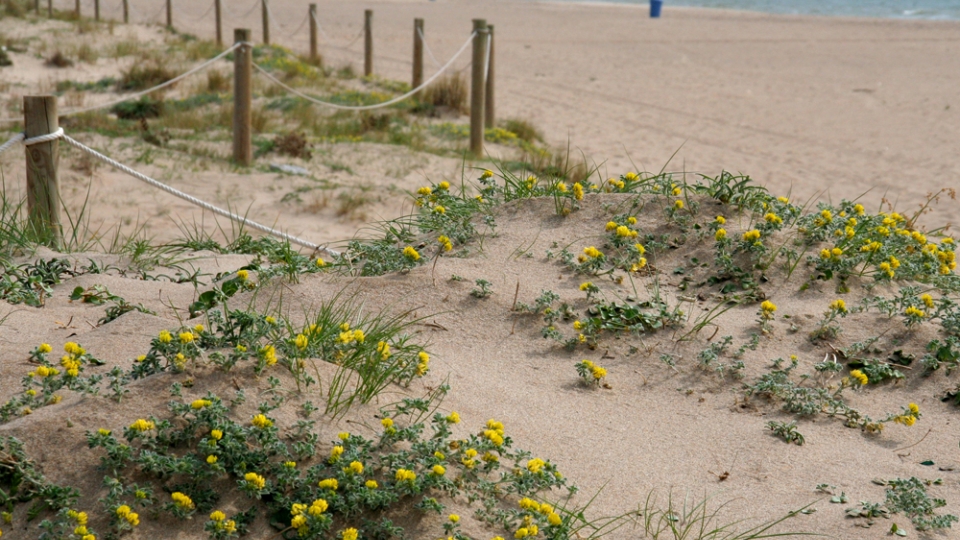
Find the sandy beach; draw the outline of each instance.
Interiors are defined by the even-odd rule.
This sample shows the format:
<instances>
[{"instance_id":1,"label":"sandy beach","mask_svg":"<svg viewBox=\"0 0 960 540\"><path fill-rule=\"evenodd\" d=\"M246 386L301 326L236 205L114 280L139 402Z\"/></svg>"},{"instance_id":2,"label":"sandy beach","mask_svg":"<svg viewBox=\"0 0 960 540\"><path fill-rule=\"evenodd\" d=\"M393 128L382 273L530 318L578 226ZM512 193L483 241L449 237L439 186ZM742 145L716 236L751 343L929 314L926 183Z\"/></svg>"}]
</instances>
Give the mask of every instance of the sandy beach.
<instances>
[{"instance_id":1,"label":"sandy beach","mask_svg":"<svg viewBox=\"0 0 960 540\"><path fill-rule=\"evenodd\" d=\"M517 314L516 301L531 303L542 290L554 290L579 313L591 309L578 276L554 259L561 246L576 254L601 241L612 210L632 212L627 194L589 193L578 210L561 220L550 197L512 203L497 210L497 229L475 244L406 272L361 278L311 272L294 283L273 283L262 293L239 293L234 304L279 313L304 326L307 312L344 290L357 291L365 310L411 310L418 319L414 334L431 351L431 372L407 388L391 387L382 399L320 429L324 455L340 429L374 436L376 405L451 384L441 412L458 411L465 422L454 433L465 438L490 418L502 421L516 445L548 458L581 489L580 503L593 497L592 516L615 516L635 511L652 489L662 497L714 497L723 521L774 519L810 504L815 511L798 515L777 529L864 540L886 536L893 522L910 527L909 518L880 519L870 528L843 513L860 501L883 501L884 489L871 480L915 477L944 480L930 491L948 502L938 513L960 514L960 486L955 407L938 399L957 384L941 370L926 378L915 363L906 379L849 395L852 404L876 418L915 401L924 413L916 427L892 424L878 437L821 415L800 422L806 444L785 444L766 430L766 422L794 419L771 402L744 399L741 379L718 377L697 367L697 355L711 336L695 335L691 342L672 341L671 331L606 337L597 348L569 351L542 337L540 318ZM872 213L894 209L910 217L934 191L960 186L960 23L790 16L666 7L660 20L649 19L645 6L481 0L393 1L371 2L317 1L325 36L320 46L326 65L362 67L362 10L375 10L375 74L388 79L409 80L413 18L425 18L427 44L442 63L469 37L472 17L495 24L498 117L524 119L543 131L547 144L597 164L600 179L665 169L690 182L725 171L745 174L790 202L858 200ZM446 181L458 185L465 163L456 156L391 144L319 142L312 161L267 157L249 170L172 149L151 150L141 141L82 132L77 138L184 190L318 242L343 246L346 239L369 234L369 223L411 213L417 187ZM193 324L184 308L206 289L186 283L138 280L113 274L65 277L40 309L0 303L1 395L5 400L19 391L28 352L42 342L52 343L56 357L66 341L78 341L108 363L90 371L105 374L114 364L130 369L160 331ZM885 347L923 354L924 344L943 335L929 324L914 329L874 312L851 315L836 341L813 343L807 337L839 288L811 277L809 286L772 270L764 294L781 306L771 332L744 354L743 382L767 374L772 360L797 355L805 373L838 348L879 335ZM131 383L133 398L120 403L76 395L0 426L0 433L19 437L40 454L45 474L97 495L99 452L88 448L82 431L103 427L119 432L144 410L164 410L169 386L186 375L167 373ZM86 197L91 227L144 224L144 234L158 241L177 238L196 223L213 230L210 216L105 167L82 166L78 152L64 149L64 200L76 208ZM651 298L663 279L669 300L701 315L720 294L687 292L684 273L713 258L713 228L685 243L664 241L651 270L594 277L604 299ZM53 72L37 54L17 54L15 72L4 67L0 97L7 108L23 94L52 90L59 79L92 82L119 70L128 60L104 59ZM305 1L272 0L274 42L303 54L308 48ZM157 313L131 313L99 326L104 308L68 300L72 289L96 284ZM751 302L717 318L718 335L731 335L737 348L757 332L757 305ZM208 40L214 33L207 2L176 3L176 29ZM211 391L231 393L237 380L206 366L189 370L190 381L209 381L184 390L186 403ZM657 194L650 210L636 210L637 229L677 235L669 201ZM199 517L185 526L167 516L143 524L130 538L160 537L176 527L176 538L205 538ZM203 252L191 255L188 265L210 273L234 272L253 257ZM246 1L228 7L224 34L243 26L261 40L259 10ZM23 152L17 149L0 157L6 193L15 199L23 194ZM917 227L927 231L958 225L958 201L943 197ZM580 384L571 366L585 357L608 366L610 390ZM162 44L160 28L118 26L108 40L133 35ZM263 163L280 160L308 168L310 178L271 173ZM730 236L739 239L762 214L728 215ZM130 0L132 21L162 17L153 1ZM116 255L82 253L69 255L77 268L92 259L122 267L129 262ZM442 535L442 516L417 521L413 538ZM897 295L896 283L844 295L851 307L872 294ZM20 39L36 31L15 20L1 19L0 34ZM469 295L476 279L490 280L495 294L484 300ZM476 539L503 533L474 523L463 528ZM629 524L605 537L618 540L643 537ZM513 159L515 147L489 145L491 157ZM292 424L298 418L292 406L277 412L278 423ZM268 538L275 532L261 519L249 537ZM0 526L10 538L35 538L31 531ZM257 377L248 395L268 395L267 382ZM692 196L708 220L716 202ZM119 18L119 3L103 4L103 18ZM832 505L821 483L850 502ZM66 451L76 460L76 469L56 464ZM235 512L244 506L235 496L224 502ZM184 96L194 87L183 84L171 95ZM472 512L463 501L455 501L464 517ZM491 160L465 165L491 168ZM253 398L242 411L254 414Z\"/></svg>"}]
</instances>

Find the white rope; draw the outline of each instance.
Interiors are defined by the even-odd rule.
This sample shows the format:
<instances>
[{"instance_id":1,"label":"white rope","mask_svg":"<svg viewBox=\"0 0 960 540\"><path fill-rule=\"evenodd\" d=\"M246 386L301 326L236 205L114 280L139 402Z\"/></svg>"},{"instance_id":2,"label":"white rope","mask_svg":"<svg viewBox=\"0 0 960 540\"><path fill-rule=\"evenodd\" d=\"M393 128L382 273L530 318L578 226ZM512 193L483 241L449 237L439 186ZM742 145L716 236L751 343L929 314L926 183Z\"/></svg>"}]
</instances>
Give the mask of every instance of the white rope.
<instances>
[{"instance_id":1,"label":"white rope","mask_svg":"<svg viewBox=\"0 0 960 540\"><path fill-rule=\"evenodd\" d=\"M68 116L105 108L149 94L153 92L171 85L187 77L205 69L241 46L251 44L243 42L235 44L221 53L188 71L170 80L148 89L134 93L112 101L102 104L64 112L59 116Z\"/></svg>"},{"instance_id":2,"label":"white rope","mask_svg":"<svg viewBox=\"0 0 960 540\"><path fill-rule=\"evenodd\" d=\"M0 154L19 143L25 139L25 135L22 133L17 133L11 138L6 142L0 145Z\"/></svg>"},{"instance_id":3,"label":"white rope","mask_svg":"<svg viewBox=\"0 0 960 540\"><path fill-rule=\"evenodd\" d=\"M430 57L438 69L442 65L432 51L427 43L426 39L422 30L420 27L417 27L417 31L424 47Z\"/></svg>"},{"instance_id":4,"label":"white rope","mask_svg":"<svg viewBox=\"0 0 960 540\"><path fill-rule=\"evenodd\" d=\"M64 136L64 131L62 127L60 127L55 131L50 133L29 138L26 138L22 141L24 146L29 146L59 139Z\"/></svg>"},{"instance_id":5,"label":"white rope","mask_svg":"<svg viewBox=\"0 0 960 540\"><path fill-rule=\"evenodd\" d=\"M347 106L318 100L299 91L285 84L276 78L263 68L255 63L253 65L257 70L269 79L289 92L309 101L319 105L341 110L353 110L358 111L382 108L402 101L412 96L429 85L443 73L465 51L477 34L475 31L466 41L455 55L438 71L418 87L402 95L382 103L364 106Z\"/></svg>"},{"instance_id":6,"label":"white rope","mask_svg":"<svg viewBox=\"0 0 960 540\"><path fill-rule=\"evenodd\" d=\"M492 44L492 40L489 31L485 31L486 36L487 34L486 47L485 60L483 73L485 79L489 77L489 69L491 52Z\"/></svg>"},{"instance_id":7,"label":"white rope","mask_svg":"<svg viewBox=\"0 0 960 540\"><path fill-rule=\"evenodd\" d=\"M331 40L324 30L322 26L317 18L315 13L311 11L310 16L314 21L318 29L323 37L324 41L329 43Z\"/></svg>"},{"instance_id":8,"label":"white rope","mask_svg":"<svg viewBox=\"0 0 960 540\"><path fill-rule=\"evenodd\" d=\"M299 238L271 228L210 204L167 185L134 170L86 146L67 135L63 135L61 130L62 137L66 143L123 172L152 186L182 199L204 209L260 231L283 239L289 242L298 244L316 251L322 251L335 257L340 255L337 251Z\"/></svg>"}]
</instances>

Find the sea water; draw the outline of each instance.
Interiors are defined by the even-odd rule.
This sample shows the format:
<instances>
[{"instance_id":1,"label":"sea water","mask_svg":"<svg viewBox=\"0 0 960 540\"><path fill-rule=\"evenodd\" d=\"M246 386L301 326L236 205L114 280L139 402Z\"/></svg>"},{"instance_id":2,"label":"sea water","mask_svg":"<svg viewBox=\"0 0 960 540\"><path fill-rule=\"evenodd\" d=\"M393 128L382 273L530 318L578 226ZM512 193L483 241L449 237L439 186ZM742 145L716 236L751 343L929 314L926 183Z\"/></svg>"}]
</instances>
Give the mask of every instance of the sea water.
<instances>
[{"instance_id":1,"label":"sea water","mask_svg":"<svg viewBox=\"0 0 960 540\"><path fill-rule=\"evenodd\" d=\"M960 20L960 0L664 0L664 7L680 6L735 9L772 13L832 16L840 16L948 20ZM607 2L648 5L649 0L595 0ZM592 0L559 0L587 2Z\"/></svg>"}]
</instances>

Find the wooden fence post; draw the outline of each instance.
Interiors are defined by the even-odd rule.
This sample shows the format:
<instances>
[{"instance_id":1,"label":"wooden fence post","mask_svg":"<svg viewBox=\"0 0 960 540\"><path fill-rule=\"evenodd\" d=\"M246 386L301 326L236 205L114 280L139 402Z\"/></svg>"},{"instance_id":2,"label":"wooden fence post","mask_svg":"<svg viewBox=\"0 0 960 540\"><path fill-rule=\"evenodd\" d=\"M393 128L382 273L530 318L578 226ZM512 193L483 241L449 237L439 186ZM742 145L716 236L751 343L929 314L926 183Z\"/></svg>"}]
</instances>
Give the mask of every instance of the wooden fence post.
<instances>
[{"instance_id":1,"label":"wooden fence post","mask_svg":"<svg viewBox=\"0 0 960 540\"><path fill-rule=\"evenodd\" d=\"M373 10L368 9L364 11L365 16L364 31L365 35L364 76L371 76L373 72L373 41L372 34Z\"/></svg>"},{"instance_id":2,"label":"wooden fence post","mask_svg":"<svg viewBox=\"0 0 960 540\"><path fill-rule=\"evenodd\" d=\"M78 21L80 19L81 15L81 4L80 0L75 0L75 15Z\"/></svg>"},{"instance_id":3,"label":"wooden fence post","mask_svg":"<svg viewBox=\"0 0 960 540\"><path fill-rule=\"evenodd\" d=\"M235 162L243 166L249 166L252 161L251 132L251 104L252 94L251 89L252 53L250 45L245 44L235 49L234 106L233 129L233 155ZM234 29L234 43L249 43L251 38L251 31L247 29Z\"/></svg>"},{"instance_id":4,"label":"wooden fence post","mask_svg":"<svg viewBox=\"0 0 960 540\"><path fill-rule=\"evenodd\" d=\"M126 24L130 23L129 22L129 5L128 0L123 0L122 4L123 12L123 22Z\"/></svg>"},{"instance_id":5,"label":"wooden fence post","mask_svg":"<svg viewBox=\"0 0 960 540\"><path fill-rule=\"evenodd\" d=\"M37 235L39 241L57 250L61 244L60 197L58 174L59 148L59 139L47 142L34 144L26 148L26 174L28 205L28 220L33 233ZM23 104L25 123L25 138L32 138L55 132L58 128L57 101L55 96L43 95L41 96L24 96Z\"/></svg>"},{"instance_id":6,"label":"wooden fence post","mask_svg":"<svg viewBox=\"0 0 960 540\"><path fill-rule=\"evenodd\" d=\"M216 37L216 41L217 45L222 46L223 42L222 37L222 11L221 0L215 0L215 15Z\"/></svg>"},{"instance_id":7,"label":"wooden fence post","mask_svg":"<svg viewBox=\"0 0 960 540\"><path fill-rule=\"evenodd\" d=\"M39 15L40 9L40 0L34 0L34 9L36 14Z\"/></svg>"},{"instance_id":8,"label":"wooden fence post","mask_svg":"<svg viewBox=\"0 0 960 540\"><path fill-rule=\"evenodd\" d=\"M319 57L318 50L317 25L316 18L317 6L315 3L311 3L308 10L310 39L310 60L314 65L318 65Z\"/></svg>"},{"instance_id":9,"label":"wooden fence post","mask_svg":"<svg viewBox=\"0 0 960 540\"><path fill-rule=\"evenodd\" d=\"M420 18L414 19L413 65L412 82L411 84L412 88L418 88L423 82L423 59L424 45L422 36L423 34L424 20ZM414 95L414 99L419 98L419 92Z\"/></svg>"},{"instance_id":10,"label":"wooden fence post","mask_svg":"<svg viewBox=\"0 0 960 540\"><path fill-rule=\"evenodd\" d=\"M485 121L484 123L486 128L491 128L495 127L495 120L494 65L495 54L494 25L488 25L488 33L489 47L488 45L489 54L486 61L487 68L486 72L485 99Z\"/></svg>"},{"instance_id":11,"label":"wooden fence post","mask_svg":"<svg viewBox=\"0 0 960 540\"><path fill-rule=\"evenodd\" d=\"M262 21L263 43L266 44L270 44L270 28L269 13L267 5L267 0L261 0L262 16Z\"/></svg>"},{"instance_id":12,"label":"wooden fence post","mask_svg":"<svg viewBox=\"0 0 960 540\"><path fill-rule=\"evenodd\" d=\"M48 18L53 18L53 0L48 0L47 4L48 12Z\"/></svg>"},{"instance_id":13,"label":"wooden fence post","mask_svg":"<svg viewBox=\"0 0 960 540\"><path fill-rule=\"evenodd\" d=\"M172 4L172 0L166 0L166 24L167 28L173 30Z\"/></svg>"},{"instance_id":14,"label":"wooden fence post","mask_svg":"<svg viewBox=\"0 0 960 540\"><path fill-rule=\"evenodd\" d=\"M482 19L473 19L473 26L475 34L473 43L472 66L471 95L470 124L470 150L476 159L483 156L484 128L484 115L485 65L487 30L486 20Z\"/></svg>"},{"instance_id":15,"label":"wooden fence post","mask_svg":"<svg viewBox=\"0 0 960 540\"><path fill-rule=\"evenodd\" d=\"M94 0L94 20L98 22L100 21L100 0Z\"/></svg>"}]
</instances>

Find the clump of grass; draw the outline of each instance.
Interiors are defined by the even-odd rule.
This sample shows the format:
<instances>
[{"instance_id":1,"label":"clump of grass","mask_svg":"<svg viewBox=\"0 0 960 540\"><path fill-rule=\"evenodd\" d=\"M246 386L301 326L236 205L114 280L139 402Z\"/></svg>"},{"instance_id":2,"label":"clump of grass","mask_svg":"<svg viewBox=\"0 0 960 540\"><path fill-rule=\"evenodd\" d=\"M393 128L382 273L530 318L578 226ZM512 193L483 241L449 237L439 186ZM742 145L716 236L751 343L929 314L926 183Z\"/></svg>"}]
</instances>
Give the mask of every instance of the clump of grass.
<instances>
[{"instance_id":1,"label":"clump of grass","mask_svg":"<svg viewBox=\"0 0 960 540\"><path fill-rule=\"evenodd\" d=\"M51 57L46 60L45 65L49 67L64 68L73 66L74 62L70 59L61 51L57 50Z\"/></svg>"},{"instance_id":2,"label":"clump of grass","mask_svg":"<svg viewBox=\"0 0 960 540\"><path fill-rule=\"evenodd\" d=\"M743 521L724 523L720 522L720 513L727 504L722 504L715 508L709 508L710 497L706 497L701 500L686 497L677 502L672 493L668 494L665 508L660 502L656 492L650 491L642 507L638 509L637 514L644 538L656 540L754 540L777 537L808 536L812 533L796 532L769 532L782 523L797 516L807 509L810 505L788 513L780 518L763 522L741 532L736 529Z\"/></svg>"},{"instance_id":3,"label":"clump of grass","mask_svg":"<svg viewBox=\"0 0 960 540\"><path fill-rule=\"evenodd\" d=\"M515 134L518 139L531 143L543 142L544 140L542 133L530 121L518 118L508 118L501 123L501 127L506 130Z\"/></svg>"},{"instance_id":4,"label":"clump of grass","mask_svg":"<svg viewBox=\"0 0 960 540\"><path fill-rule=\"evenodd\" d=\"M163 83L168 81L176 76L170 69L159 60L149 60L145 62L136 62L127 69L121 72L121 76L117 84L117 89L121 91L133 91L146 89Z\"/></svg>"},{"instance_id":5,"label":"clump of grass","mask_svg":"<svg viewBox=\"0 0 960 540\"><path fill-rule=\"evenodd\" d=\"M420 101L436 109L442 108L459 113L464 113L468 111L467 107L468 85L464 76L458 73L452 73L439 78L421 92L419 97Z\"/></svg>"},{"instance_id":6,"label":"clump of grass","mask_svg":"<svg viewBox=\"0 0 960 540\"><path fill-rule=\"evenodd\" d=\"M212 69L207 72L207 81L206 88L208 92L228 92L231 88L232 83L230 77L225 73L219 70Z\"/></svg>"},{"instance_id":7,"label":"clump of grass","mask_svg":"<svg viewBox=\"0 0 960 540\"><path fill-rule=\"evenodd\" d=\"M309 146L309 143L304 135L298 132L290 132L286 134L277 136L274 141L274 150L283 155L308 160L313 156Z\"/></svg>"}]
</instances>

